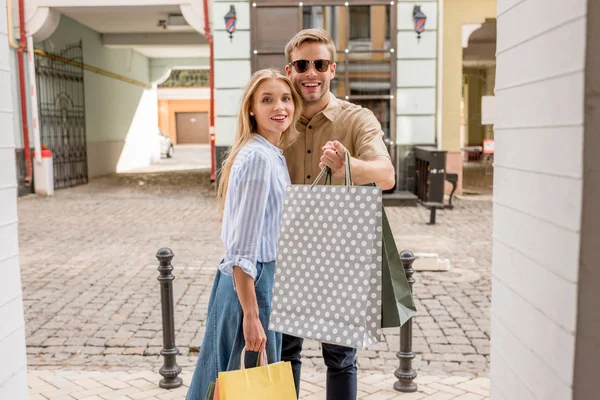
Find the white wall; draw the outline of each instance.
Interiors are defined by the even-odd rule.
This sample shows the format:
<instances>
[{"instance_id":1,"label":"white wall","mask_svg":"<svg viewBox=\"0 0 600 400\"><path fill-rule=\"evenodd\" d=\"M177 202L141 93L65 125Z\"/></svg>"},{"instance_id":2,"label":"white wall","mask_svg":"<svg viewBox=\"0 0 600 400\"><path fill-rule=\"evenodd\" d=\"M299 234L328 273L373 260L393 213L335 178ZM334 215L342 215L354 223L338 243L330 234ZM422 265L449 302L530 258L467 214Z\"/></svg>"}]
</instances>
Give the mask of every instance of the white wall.
<instances>
[{"instance_id":1,"label":"white wall","mask_svg":"<svg viewBox=\"0 0 600 400\"><path fill-rule=\"evenodd\" d=\"M158 125L158 109L156 89L142 87L85 70L84 76L85 109L88 163L88 176L92 177L147 166L155 159L159 157L159 147L156 133ZM36 47L49 52L57 52L69 44L82 40L84 63L145 83L150 83L150 60L146 56L129 49L117 49L104 46L99 33L73 20L63 16L57 29L46 41L36 43Z\"/></svg>"},{"instance_id":2,"label":"white wall","mask_svg":"<svg viewBox=\"0 0 600 400\"><path fill-rule=\"evenodd\" d=\"M437 54L438 0L424 0L416 2L412 0L399 0L397 6L397 75L396 140L398 144L434 144L436 139L436 118ZM423 13L427 16L425 32L421 36L420 42L417 39L417 35L414 30L413 9L415 5L420 5Z\"/></svg>"},{"instance_id":3,"label":"white wall","mask_svg":"<svg viewBox=\"0 0 600 400\"><path fill-rule=\"evenodd\" d=\"M0 346L0 382L0 399L23 400L28 399L25 342L25 333L18 251L17 218L17 192L15 162L15 146L12 126L14 116L12 94L9 82L15 77L10 68L6 18L6 0L0 0L0 85L4 90L0 91L0 169L0 277Z\"/></svg>"},{"instance_id":4,"label":"white wall","mask_svg":"<svg viewBox=\"0 0 600 400\"><path fill-rule=\"evenodd\" d=\"M233 142L235 135L237 112L238 114L243 88L251 77L251 66L250 59L251 53L250 30L250 2L233 2L221 0L214 0L212 12L214 43L215 75L215 106L216 146L230 146ZM236 31L233 36L233 40L230 40L229 35L226 31L223 18L229 10L231 5L235 6L236 12Z\"/></svg>"},{"instance_id":5,"label":"white wall","mask_svg":"<svg viewBox=\"0 0 600 400\"><path fill-rule=\"evenodd\" d=\"M496 89L497 117L495 128L494 214L492 284L492 309L491 372L493 400L533 399L554 400L572 400L572 391L575 351L581 234L583 172L584 72L586 40L586 0L499 0L497 23L498 32Z\"/></svg>"},{"instance_id":6,"label":"white wall","mask_svg":"<svg viewBox=\"0 0 600 400\"><path fill-rule=\"evenodd\" d=\"M149 62L150 74L149 72L151 83L162 83L168 76L168 74L171 69L182 68L186 68L190 69L195 68L200 69L209 68L209 58L203 58L198 57L194 58L151 58Z\"/></svg>"},{"instance_id":7,"label":"white wall","mask_svg":"<svg viewBox=\"0 0 600 400\"><path fill-rule=\"evenodd\" d=\"M210 100L210 88L206 87L182 88L157 88L157 100Z\"/></svg>"}]
</instances>

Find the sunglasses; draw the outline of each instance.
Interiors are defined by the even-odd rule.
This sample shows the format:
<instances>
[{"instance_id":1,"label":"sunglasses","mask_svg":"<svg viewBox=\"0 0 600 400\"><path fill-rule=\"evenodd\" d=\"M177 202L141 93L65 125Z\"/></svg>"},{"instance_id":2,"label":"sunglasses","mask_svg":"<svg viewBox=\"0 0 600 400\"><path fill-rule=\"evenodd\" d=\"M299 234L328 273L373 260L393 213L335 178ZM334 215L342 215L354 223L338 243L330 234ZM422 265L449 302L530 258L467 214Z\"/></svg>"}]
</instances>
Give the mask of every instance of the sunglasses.
<instances>
[{"instance_id":1,"label":"sunglasses","mask_svg":"<svg viewBox=\"0 0 600 400\"><path fill-rule=\"evenodd\" d=\"M309 68L310 64L314 64L316 71L321 72L326 72L329 68L330 63L331 65L331 60L321 59L312 61L306 60L300 60L294 61L289 64L293 66L297 73L302 73L306 72Z\"/></svg>"}]
</instances>

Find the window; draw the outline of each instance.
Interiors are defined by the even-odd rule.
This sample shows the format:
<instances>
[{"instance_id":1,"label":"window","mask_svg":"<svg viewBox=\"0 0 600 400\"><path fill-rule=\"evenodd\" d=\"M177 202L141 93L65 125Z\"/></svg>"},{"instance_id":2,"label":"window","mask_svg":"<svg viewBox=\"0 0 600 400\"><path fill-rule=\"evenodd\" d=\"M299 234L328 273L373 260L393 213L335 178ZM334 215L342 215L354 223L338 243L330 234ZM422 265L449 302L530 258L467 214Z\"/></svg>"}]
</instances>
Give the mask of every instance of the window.
<instances>
[{"instance_id":1,"label":"window","mask_svg":"<svg viewBox=\"0 0 600 400\"><path fill-rule=\"evenodd\" d=\"M385 9L386 10L385 15L386 18L385 23L385 38L386 40L390 40L391 38L390 33L390 29L391 23L390 25L391 17L390 12L391 8L390 6L386 6Z\"/></svg>"},{"instance_id":2,"label":"window","mask_svg":"<svg viewBox=\"0 0 600 400\"><path fill-rule=\"evenodd\" d=\"M350 40L365 39L370 39L370 32L371 28L370 19L370 6L350 6Z\"/></svg>"},{"instance_id":3,"label":"window","mask_svg":"<svg viewBox=\"0 0 600 400\"><path fill-rule=\"evenodd\" d=\"M324 8L326 7L320 6L309 6L303 8L303 29L315 28L319 28L326 29L323 19L324 15Z\"/></svg>"},{"instance_id":4,"label":"window","mask_svg":"<svg viewBox=\"0 0 600 400\"><path fill-rule=\"evenodd\" d=\"M169 76L166 81L157 86L159 87L198 87L209 86L209 69L202 69L200 70L172 70Z\"/></svg>"}]
</instances>

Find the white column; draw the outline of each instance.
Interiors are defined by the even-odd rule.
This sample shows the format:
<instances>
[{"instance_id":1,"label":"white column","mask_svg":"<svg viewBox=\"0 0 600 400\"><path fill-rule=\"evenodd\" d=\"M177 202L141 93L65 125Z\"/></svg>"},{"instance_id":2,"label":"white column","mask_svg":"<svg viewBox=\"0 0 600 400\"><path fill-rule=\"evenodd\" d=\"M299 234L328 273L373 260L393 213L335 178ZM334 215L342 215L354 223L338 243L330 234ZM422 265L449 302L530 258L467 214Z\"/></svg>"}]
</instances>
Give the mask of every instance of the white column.
<instances>
[{"instance_id":1,"label":"white column","mask_svg":"<svg viewBox=\"0 0 600 400\"><path fill-rule=\"evenodd\" d=\"M24 321L18 250L17 186L15 164L15 148L13 131L14 103L11 90L2 90L0 94L0 147L0 273L2 277L0 281L0 353L4 361L0 365L0 399L28 400ZM0 88L10 88L10 81L18 75L10 68L6 19L0 19ZM0 0L0 12L6 14L6 0Z\"/></svg>"},{"instance_id":2,"label":"white column","mask_svg":"<svg viewBox=\"0 0 600 400\"><path fill-rule=\"evenodd\" d=\"M212 26L214 38L215 76L215 83L216 143L217 147L227 147L232 144L235 136L237 116L239 110L243 88L251 77L251 71L250 8L250 2L236 2L215 0L212 9ZM225 29L224 15L230 10L230 6L234 6L236 11L236 30L231 40Z\"/></svg>"},{"instance_id":3,"label":"white column","mask_svg":"<svg viewBox=\"0 0 600 400\"><path fill-rule=\"evenodd\" d=\"M496 95L497 115L495 127L494 214L492 282L491 398L495 400L573 399L573 390L578 310L578 293L582 236L584 172L583 168L584 136L584 101L587 1L525 0L520 2L498 1Z\"/></svg>"},{"instance_id":4,"label":"white column","mask_svg":"<svg viewBox=\"0 0 600 400\"><path fill-rule=\"evenodd\" d=\"M420 144L435 144L436 140L437 67L438 47L438 0L413 1L399 0L397 6L397 93L397 109L396 142L401 145ZM425 31L421 35L420 41L417 40L417 35L414 29L413 10L415 5L421 6L421 11L427 16Z\"/></svg>"}]
</instances>

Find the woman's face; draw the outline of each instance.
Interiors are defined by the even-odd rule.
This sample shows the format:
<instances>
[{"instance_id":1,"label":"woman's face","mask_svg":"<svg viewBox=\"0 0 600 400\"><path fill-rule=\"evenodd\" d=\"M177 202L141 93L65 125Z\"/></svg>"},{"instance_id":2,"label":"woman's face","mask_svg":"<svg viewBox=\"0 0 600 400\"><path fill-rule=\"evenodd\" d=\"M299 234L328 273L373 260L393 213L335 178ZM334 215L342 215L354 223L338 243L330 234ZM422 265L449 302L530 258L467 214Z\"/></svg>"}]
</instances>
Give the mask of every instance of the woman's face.
<instances>
[{"instance_id":1,"label":"woman's face","mask_svg":"<svg viewBox=\"0 0 600 400\"><path fill-rule=\"evenodd\" d=\"M268 79L261 83L258 87L255 94L253 103L250 111L253 112L258 126L258 133L267 138L271 138L278 139L283 132L289 127L292 122L295 108L290 88L285 82L279 79Z\"/></svg>"}]
</instances>

